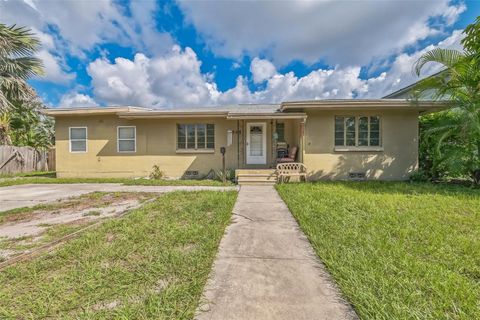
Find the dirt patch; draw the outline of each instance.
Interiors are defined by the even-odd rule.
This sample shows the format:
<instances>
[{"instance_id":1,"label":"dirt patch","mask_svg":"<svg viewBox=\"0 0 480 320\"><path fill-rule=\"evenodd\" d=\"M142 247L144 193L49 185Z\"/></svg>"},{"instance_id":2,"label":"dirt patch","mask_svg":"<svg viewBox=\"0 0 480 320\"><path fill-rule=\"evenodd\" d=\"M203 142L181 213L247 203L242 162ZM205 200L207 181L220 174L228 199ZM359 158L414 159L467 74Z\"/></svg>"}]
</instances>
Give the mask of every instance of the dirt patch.
<instances>
[{"instance_id":1,"label":"dirt patch","mask_svg":"<svg viewBox=\"0 0 480 320\"><path fill-rule=\"evenodd\" d=\"M0 249L0 262L6 261L7 260L17 252L15 250L5 249Z\"/></svg>"},{"instance_id":2,"label":"dirt patch","mask_svg":"<svg viewBox=\"0 0 480 320\"><path fill-rule=\"evenodd\" d=\"M0 252L0 259L5 260L12 256L26 252L34 247L59 238L65 235L80 229L100 219L112 218L120 215L124 212L138 207L145 201L156 196L155 194L133 193L95 193L67 200L52 205L42 206L39 208L26 208L25 211L17 210L5 216L0 221L0 247L3 249Z\"/></svg>"}]
</instances>

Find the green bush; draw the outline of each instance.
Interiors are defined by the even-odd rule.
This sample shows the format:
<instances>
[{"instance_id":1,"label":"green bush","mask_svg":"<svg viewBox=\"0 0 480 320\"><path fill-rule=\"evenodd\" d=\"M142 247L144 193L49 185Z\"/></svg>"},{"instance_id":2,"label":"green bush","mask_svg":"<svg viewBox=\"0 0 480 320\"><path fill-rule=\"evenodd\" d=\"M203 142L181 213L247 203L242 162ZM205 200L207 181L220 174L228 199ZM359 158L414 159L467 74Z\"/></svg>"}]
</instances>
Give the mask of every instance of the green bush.
<instances>
[{"instance_id":1,"label":"green bush","mask_svg":"<svg viewBox=\"0 0 480 320\"><path fill-rule=\"evenodd\" d=\"M149 176L152 179L159 180L163 178L164 177L164 173L160 168L158 165L154 165L152 169L152 171Z\"/></svg>"}]
</instances>

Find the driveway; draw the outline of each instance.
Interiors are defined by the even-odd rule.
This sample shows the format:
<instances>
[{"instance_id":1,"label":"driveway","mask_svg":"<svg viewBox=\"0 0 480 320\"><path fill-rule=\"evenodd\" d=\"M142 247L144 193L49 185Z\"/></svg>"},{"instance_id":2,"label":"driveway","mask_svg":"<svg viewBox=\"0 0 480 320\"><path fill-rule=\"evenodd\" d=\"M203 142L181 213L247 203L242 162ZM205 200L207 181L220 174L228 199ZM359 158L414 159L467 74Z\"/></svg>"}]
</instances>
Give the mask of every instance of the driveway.
<instances>
[{"instance_id":1,"label":"driveway","mask_svg":"<svg viewBox=\"0 0 480 320\"><path fill-rule=\"evenodd\" d=\"M93 192L142 192L163 193L177 191L189 191L212 190L218 191L233 190L237 190L236 187L188 186L128 186L120 184L110 183L83 183L79 184L29 184L4 187L0 187L0 211L4 211L22 207L29 207L44 203L52 202Z\"/></svg>"},{"instance_id":2,"label":"driveway","mask_svg":"<svg viewBox=\"0 0 480 320\"><path fill-rule=\"evenodd\" d=\"M274 319L313 319L317 320L358 319L352 308L342 300L340 292L315 254L312 247L294 219L286 205L272 186L242 186L235 205L233 222L227 229L222 239L211 276L204 290L203 299L197 311L197 320Z\"/></svg>"}]
</instances>

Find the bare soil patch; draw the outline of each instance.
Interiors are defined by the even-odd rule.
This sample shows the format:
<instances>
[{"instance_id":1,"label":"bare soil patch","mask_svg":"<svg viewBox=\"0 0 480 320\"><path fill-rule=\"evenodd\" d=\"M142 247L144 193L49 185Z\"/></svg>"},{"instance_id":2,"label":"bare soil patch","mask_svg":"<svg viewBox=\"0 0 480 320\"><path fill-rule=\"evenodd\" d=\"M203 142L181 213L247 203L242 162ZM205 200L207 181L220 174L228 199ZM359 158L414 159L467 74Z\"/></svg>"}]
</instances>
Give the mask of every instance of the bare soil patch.
<instances>
[{"instance_id":1,"label":"bare soil patch","mask_svg":"<svg viewBox=\"0 0 480 320\"><path fill-rule=\"evenodd\" d=\"M0 217L0 262L20 254L32 251L37 247L53 241L102 219L106 219L118 216L127 211L139 207L143 202L157 195L149 193L100 193L96 192L47 205L43 205L31 208L23 208L4 212Z\"/></svg>"}]
</instances>

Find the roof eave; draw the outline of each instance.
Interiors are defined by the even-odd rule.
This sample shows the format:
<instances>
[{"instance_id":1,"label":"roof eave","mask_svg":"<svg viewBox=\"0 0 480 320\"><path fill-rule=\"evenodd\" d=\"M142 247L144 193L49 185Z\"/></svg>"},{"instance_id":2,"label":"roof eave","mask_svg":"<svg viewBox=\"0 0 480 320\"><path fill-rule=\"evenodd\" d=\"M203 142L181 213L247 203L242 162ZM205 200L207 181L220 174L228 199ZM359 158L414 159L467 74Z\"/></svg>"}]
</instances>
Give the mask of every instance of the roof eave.
<instances>
[{"instance_id":1,"label":"roof eave","mask_svg":"<svg viewBox=\"0 0 480 320\"><path fill-rule=\"evenodd\" d=\"M430 101L413 101L402 99L382 99L380 100L328 100L306 101L295 101L282 103L282 111L290 109L306 109L329 110L371 109L399 109L410 110L437 109L442 110L448 108L448 102Z\"/></svg>"},{"instance_id":2,"label":"roof eave","mask_svg":"<svg viewBox=\"0 0 480 320\"><path fill-rule=\"evenodd\" d=\"M175 112L153 111L149 111L145 112L126 112L118 113L118 117L126 119L162 119L185 118L223 118L227 117L227 112L212 111L206 112Z\"/></svg>"},{"instance_id":3,"label":"roof eave","mask_svg":"<svg viewBox=\"0 0 480 320\"><path fill-rule=\"evenodd\" d=\"M143 110L142 112L146 112L152 109L150 109L139 107L126 106L124 107L97 107L75 108L54 108L44 109L40 111L42 113L48 116L54 117L61 116L83 116L102 115L117 114L123 112L132 112L136 111Z\"/></svg>"}]
</instances>

